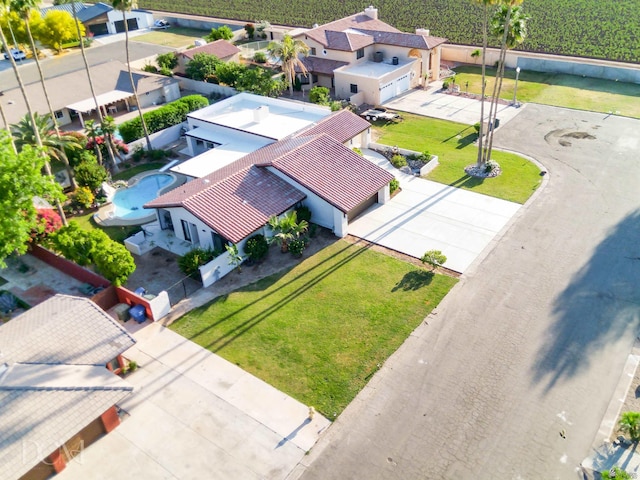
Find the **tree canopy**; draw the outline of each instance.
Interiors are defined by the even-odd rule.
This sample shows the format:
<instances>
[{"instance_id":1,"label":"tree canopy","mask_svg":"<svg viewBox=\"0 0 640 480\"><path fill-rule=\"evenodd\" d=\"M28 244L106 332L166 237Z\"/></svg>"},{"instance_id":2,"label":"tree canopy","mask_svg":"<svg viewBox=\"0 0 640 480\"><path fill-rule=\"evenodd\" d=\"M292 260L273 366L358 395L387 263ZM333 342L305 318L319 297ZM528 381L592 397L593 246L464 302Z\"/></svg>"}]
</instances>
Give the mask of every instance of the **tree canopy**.
<instances>
[{"instance_id":1,"label":"tree canopy","mask_svg":"<svg viewBox=\"0 0 640 480\"><path fill-rule=\"evenodd\" d=\"M65 11L50 10L45 16L36 33L36 37L41 43L54 49L58 52L62 52L62 45L79 40L77 34L77 28L72 15ZM85 31L84 25L80 24L80 31L83 36Z\"/></svg>"},{"instance_id":2,"label":"tree canopy","mask_svg":"<svg viewBox=\"0 0 640 480\"><path fill-rule=\"evenodd\" d=\"M187 64L185 69L187 77L194 80L205 81L214 76L216 71L216 67L222 62L214 55L203 53L196 53L193 57Z\"/></svg>"},{"instance_id":3,"label":"tree canopy","mask_svg":"<svg viewBox=\"0 0 640 480\"><path fill-rule=\"evenodd\" d=\"M4 131L0 131L0 267L4 267L6 258L14 252L25 253L27 249L32 233L40 231L43 227L42 223L38 221L38 212L34 202L34 197L41 197L51 202L55 199L62 200L64 196L60 186L50 177L42 175L45 159L37 150L29 146L24 146L18 155L13 151L8 134Z\"/></svg>"}]
</instances>

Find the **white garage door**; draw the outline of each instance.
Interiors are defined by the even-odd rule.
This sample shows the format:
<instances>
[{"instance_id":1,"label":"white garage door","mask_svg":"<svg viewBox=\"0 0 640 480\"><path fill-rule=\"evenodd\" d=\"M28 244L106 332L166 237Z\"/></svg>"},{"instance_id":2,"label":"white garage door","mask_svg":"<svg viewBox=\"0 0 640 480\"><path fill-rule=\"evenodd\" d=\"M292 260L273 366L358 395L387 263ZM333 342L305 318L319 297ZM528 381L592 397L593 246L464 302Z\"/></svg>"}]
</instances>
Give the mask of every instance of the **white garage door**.
<instances>
[{"instance_id":1,"label":"white garage door","mask_svg":"<svg viewBox=\"0 0 640 480\"><path fill-rule=\"evenodd\" d=\"M407 74L395 80L396 84L396 95L398 95L405 92L409 90L410 86L410 76L411 75Z\"/></svg>"},{"instance_id":2,"label":"white garage door","mask_svg":"<svg viewBox=\"0 0 640 480\"><path fill-rule=\"evenodd\" d=\"M380 99L379 103L381 104L395 96L395 82L391 82L387 84L382 86L380 90Z\"/></svg>"}]
</instances>

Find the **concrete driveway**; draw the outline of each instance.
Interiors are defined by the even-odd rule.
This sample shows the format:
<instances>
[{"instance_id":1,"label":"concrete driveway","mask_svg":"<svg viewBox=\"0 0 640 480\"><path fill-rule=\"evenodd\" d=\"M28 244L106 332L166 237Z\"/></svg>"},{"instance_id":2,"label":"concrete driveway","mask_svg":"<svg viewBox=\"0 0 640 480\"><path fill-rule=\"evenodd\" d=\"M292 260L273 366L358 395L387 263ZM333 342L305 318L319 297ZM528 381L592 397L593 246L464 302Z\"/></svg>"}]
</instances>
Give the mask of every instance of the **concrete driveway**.
<instances>
[{"instance_id":1,"label":"concrete driveway","mask_svg":"<svg viewBox=\"0 0 640 480\"><path fill-rule=\"evenodd\" d=\"M523 209L488 256L462 279L370 381L303 461L303 480L440 478L445 479L575 479L579 463L588 455L640 327L640 246L640 198L637 191L640 184L640 120L531 104L495 135L499 147L526 153L544 164L549 181Z\"/></svg>"},{"instance_id":2,"label":"concrete driveway","mask_svg":"<svg viewBox=\"0 0 640 480\"><path fill-rule=\"evenodd\" d=\"M349 234L420 259L427 250L440 250L448 258L444 266L462 274L496 237L522 205L437 183L402 173L391 165L387 159L371 150L364 150L366 158L393 173L400 182L401 191L384 205L376 204L349 224Z\"/></svg>"},{"instance_id":3,"label":"concrete driveway","mask_svg":"<svg viewBox=\"0 0 640 480\"><path fill-rule=\"evenodd\" d=\"M314 444L330 422L317 413L312 420L308 420L308 407L272 387L234 365L211 353L159 324L149 324L133 334L139 343L124 355L138 362L141 367L125 379L135 387L134 393L119 405L127 413L121 425L77 456L57 478L61 480L84 479L105 480L146 479L218 479L223 480L284 479ZM138 329L138 325L126 322L127 328Z\"/></svg>"},{"instance_id":4,"label":"concrete driveway","mask_svg":"<svg viewBox=\"0 0 640 480\"><path fill-rule=\"evenodd\" d=\"M420 88L413 89L384 103L385 107L410 113L472 125L479 121L480 117L481 101L461 95L446 94L441 92L442 82L432 82L427 90ZM521 110L510 105L499 104L497 112L497 117L503 126L518 114ZM485 119L488 113L490 102L485 99Z\"/></svg>"}]
</instances>

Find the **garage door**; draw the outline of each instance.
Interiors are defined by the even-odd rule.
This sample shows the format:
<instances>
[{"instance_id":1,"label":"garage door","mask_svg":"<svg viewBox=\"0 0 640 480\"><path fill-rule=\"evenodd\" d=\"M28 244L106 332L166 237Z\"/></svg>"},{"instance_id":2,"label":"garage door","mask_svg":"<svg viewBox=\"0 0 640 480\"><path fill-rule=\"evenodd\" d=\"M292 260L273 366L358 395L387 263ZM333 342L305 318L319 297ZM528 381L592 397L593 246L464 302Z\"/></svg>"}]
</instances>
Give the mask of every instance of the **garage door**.
<instances>
[{"instance_id":1,"label":"garage door","mask_svg":"<svg viewBox=\"0 0 640 480\"><path fill-rule=\"evenodd\" d=\"M350 211L348 213L348 220L349 222L354 219L375 203L377 199L377 193L372 196L360 204Z\"/></svg>"},{"instance_id":2,"label":"garage door","mask_svg":"<svg viewBox=\"0 0 640 480\"><path fill-rule=\"evenodd\" d=\"M382 86L380 90L380 99L379 103L381 104L395 96L395 82L391 82L387 84Z\"/></svg>"},{"instance_id":3,"label":"garage door","mask_svg":"<svg viewBox=\"0 0 640 480\"><path fill-rule=\"evenodd\" d=\"M410 78L409 74L406 74L396 80L396 95L398 95L405 92L409 90L410 86Z\"/></svg>"}]
</instances>

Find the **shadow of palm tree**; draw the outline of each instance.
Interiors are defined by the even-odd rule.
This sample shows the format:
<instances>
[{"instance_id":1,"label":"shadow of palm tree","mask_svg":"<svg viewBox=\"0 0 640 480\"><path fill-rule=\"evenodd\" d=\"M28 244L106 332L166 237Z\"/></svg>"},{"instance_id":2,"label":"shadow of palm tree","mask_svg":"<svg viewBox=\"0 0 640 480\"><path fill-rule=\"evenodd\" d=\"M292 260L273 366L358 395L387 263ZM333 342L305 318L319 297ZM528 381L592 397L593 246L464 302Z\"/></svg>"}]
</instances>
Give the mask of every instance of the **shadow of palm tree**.
<instances>
[{"instance_id":1,"label":"shadow of palm tree","mask_svg":"<svg viewBox=\"0 0 640 480\"><path fill-rule=\"evenodd\" d=\"M395 292L399 290L408 291L414 291L429 285L434 277L434 272L423 270L414 270L405 274L401 280L393 287L392 292Z\"/></svg>"},{"instance_id":2,"label":"shadow of palm tree","mask_svg":"<svg viewBox=\"0 0 640 480\"><path fill-rule=\"evenodd\" d=\"M474 132L475 133L470 133L465 136L458 139L456 149L462 149L473 143L478 137L478 135Z\"/></svg>"},{"instance_id":3,"label":"shadow of palm tree","mask_svg":"<svg viewBox=\"0 0 640 480\"><path fill-rule=\"evenodd\" d=\"M463 176L448 185L450 186L457 187L461 187L472 188L483 184L485 179L480 177L476 177L468 175Z\"/></svg>"}]
</instances>

